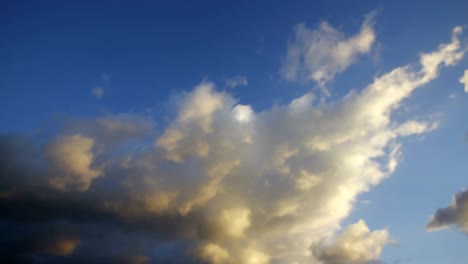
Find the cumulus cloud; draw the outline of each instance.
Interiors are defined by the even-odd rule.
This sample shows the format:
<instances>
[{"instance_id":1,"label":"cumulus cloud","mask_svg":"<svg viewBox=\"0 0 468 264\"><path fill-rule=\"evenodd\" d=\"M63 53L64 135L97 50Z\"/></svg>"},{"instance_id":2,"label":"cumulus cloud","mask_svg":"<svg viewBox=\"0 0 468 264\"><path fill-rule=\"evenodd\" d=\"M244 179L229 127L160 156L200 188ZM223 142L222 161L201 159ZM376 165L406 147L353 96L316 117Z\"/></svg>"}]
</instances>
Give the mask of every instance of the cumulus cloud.
<instances>
[{"instance_id":1,"label":"cumulus cloud","mask_svg":"<svg viewBox=\"0 0 468 264\"><path fill-rule=\"evenodd\" d=\"M350 264L357 263L361 264L370 263L379 263L381 252L386 245L393 242L389 239L389 234L386 229L373 231L370 231L366 224L362 219L356 223L349 226L345 229L337 236L330 239L323 239L314 244L313 243L312 251L315 257L320 260L324 264Z\"/></svg>"},{"instance_id":2,"label":"cumulus cloud","mask_svg":"<svg viewBox=\"0 0 468 264\"><path fill-rule=\"evenodd\" d=\"M375 13L370 13L366 18L361 27L360 32L355 35L349 37L326 22L322 22L318 28L314 30L307 28L304 24L300 24L295 27L295 33L294 37L288 44L287 53L280 72L285 80L313 80L323 87L328 82L334 79L335 75L347 69L360 55L369 53L376 38L373 26Z\"/></svg>"},{"instance_id":3,"label":"cumulus cloud","mask_svg":"<svg viewBox=\"0 0 468 264\"><path fill-rule=\"evenodd\" d=\"M68 254L62 257L79 262L111 262L118 260L164 263L188 263L193 258L211 263L316 263L349 257L353 261L377 260L382 249L389 242L387 230L369 231L363 221L351 226L336 237L341 221L349 215L357 196L378 184L395 170L401 150L400 138L428 132L437 126L435 122L420 120L395 121L392 114L414 90L437 78L441 67L456 64L463 56L458 38L459 30L455 30L451 43L441 45L433 52L421 54L419 67L402 66L384 74L362 89L350 91L347 95L330 103L316 102L313 94L307 93L287 103L257 112L249 105L242 104L228 93L217 90L214 83L203 81L192 90L181 95L174 118L159 132L150 117L124 114L72 120L63 124L62 129L44 137L5 135L0 138L0 228L7 231L1 240L4 245L13 245L19 233L31 233L35 242L42 239L33 232L47 225L67 224L75 227L76 233L57 242ZM38 255L49 258L53 251L38 251L25 246L21 252L11 251L10 255L31 259ZM354 248L344 249L344 243L354 237L360 242ZM367 247L371 240L377 243Z\"/></svg>"},{"instance_id":4,"label":"cumulus cloud","mask_svg":"<svg viewBox=\"0 0 468 264\"><path fill-rule=\"evenodd\" d=\"M248 85L248 81L246 77L244 76L237 76L230 78L226 79L226 86L233 88L239 86L246 86Z\"/></svg>"},{"instance_id":5,"label":"cumulus cloud","mask_svg":"<svg viewBox=\"0 0 468 264\"><path fill-rule=\"evenodd\" d=\"M433 216L431 216L425 230L433 231L447 228L451 226L455 226L463 232L468 234L468 188L456 194L453 198L452 203L447 207L438 209Z\"/></svg>"},{"instance_id":6,"label":"cumulus cloud","mask_svg":"<svg viewBox=\"0 0 468 264\"><path fill-rule=\"evenodd\" d=\"M464 92L467 93L468 93L468 70L466 70L465 69L464 74L460 79L460 83L464 84Z\"/></svg>"}]
</instances>

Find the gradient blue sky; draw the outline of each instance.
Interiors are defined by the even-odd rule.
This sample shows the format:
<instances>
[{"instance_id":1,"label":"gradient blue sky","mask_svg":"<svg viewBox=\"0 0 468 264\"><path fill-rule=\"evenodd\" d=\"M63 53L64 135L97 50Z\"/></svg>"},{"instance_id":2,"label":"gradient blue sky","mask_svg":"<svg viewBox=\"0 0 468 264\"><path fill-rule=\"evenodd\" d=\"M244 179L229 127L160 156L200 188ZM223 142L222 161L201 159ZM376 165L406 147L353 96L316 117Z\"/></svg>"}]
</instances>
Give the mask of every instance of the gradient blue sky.
<instances>
[{"instance_id":1,"label":"gradient blue sky","mask_svg":"<svg viewBox=\"0 0 468 264\"><path fill-rule=\"evenodd\" d=\"M317 28L321 21L326 21L349 36L357 33L366 14L376 9L375 26L376 39L371 53L359 57L356 62L326 85L332 94L330 100L341 97L352 89L362 89L376 77L398 66L417 63L420 52L429 52L450 40L451 31L456 25L468 26L468 1L3 1L0 5L0 84L3 109L0 113L0 133L38 133L63 117L94 117L112 113L148 114L155 120L157 129L164 130L175 111L169 102L179 93L191 90L203 80L213 81L219 90L227 91L242 104L251 105L256 113L277 104L284 104L309 91L319 94L320 90L313 81L291 82L281 77L281 69L295 25L302 22L310 29ZM454 194L468 186L468 147L464 137L467 130L468 96L459 80L468 65L466 56L456 66L442 69L439 77L416 92L402 104L408 109L397 112L395 118L415 117L420 119L435 118L440 121L438 128L425 134L402 139L402 155L396 172L366 193L359 195L351 215L342 222L343 227L364 218L371 230L387 228L398 244L385 247L382 256L383 263L443 264L465 264L468 260L468 236L453 228L436 232L425 232L425 224L437 208L446 207ZM248 80L248 85L231 88L225 85L226 79L242 76ZM97 87L105 89L102 98L93 97L92 90ZM468 44L466 32L460 37L464 46Z\"/></svg>"}]
</instances>

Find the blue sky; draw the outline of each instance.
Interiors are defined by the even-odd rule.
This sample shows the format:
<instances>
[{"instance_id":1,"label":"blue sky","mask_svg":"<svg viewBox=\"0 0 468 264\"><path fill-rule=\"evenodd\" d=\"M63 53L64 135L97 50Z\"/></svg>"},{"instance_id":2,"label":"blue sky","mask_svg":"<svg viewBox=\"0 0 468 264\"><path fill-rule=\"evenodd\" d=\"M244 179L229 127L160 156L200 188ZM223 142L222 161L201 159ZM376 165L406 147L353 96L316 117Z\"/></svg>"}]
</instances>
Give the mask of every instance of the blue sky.
<instances>
[{"instance_id":1,"label":"blue sky","mask_svg":"<svg viewBox=\"0 0 468 264\"><path fill-rule=\"evenodd\" d=\"M74 227L76 239L58 240L73 245L69 251L46 250L17 253L22 261L64 261L73 256L83 259L99 242L92 234L93 225L103 225L110 230L104 235L111 240L115 237L142 244L137 256L152 263L167 252L166 262L194 263L194 259L208 263L221 263L226 254L232 263L284 263L371 263L380 259L383 263L465 263L467 258L468 199L460 199L459 209L449 221L436 214L437 209L447 208L456 194L467 188L468 146L466 142L468 98L460 79L468 68L468 55L448 61L468 47L468 2L464 1L304 1L202 1L194 2L170 1L12 1L1 3L0 85L4 111L0 112L1 153L15 153L14 158L2 160L3 165L12 163L35 172L41 180L23 177L17 183L12 169L2 170L1 206L15 205L14 192L20 184L31 186L19 192L37 202L42 192L52 189L54 199L71 199L84 208L93 199L106 204L108 199L122 207L137 208L133 213L158 219L198 219L202 215L214 236L194 237L177 232L190 225L173 226L168 243L161 233L146 230L143 235L125 231L136 227L125 226L129 218L113 217L108 225L96 217L83 224L75 214L47 218L46 224L53 226L63 220ZM398 67L412 65L396 79L424 73L425 66L419 65L421 55L443 51L441 44L455 44L458 35L458 51L441 52L437 74L427 73L416 86L375 117L378 122L372 126L361 120L379 111L359 114L362 109L386 100L367 92L375 81ZM299 254L275 256L271 244L280 236L271 230L285 230L286 241L303 241L291 231L302 220L312 224L303 231L323 240L303 240L313 244L310 259ZM374 164L364 162L354 176L334 175L350 151L382 151L382 155L367 154L366 160L376 160L384 167L387 159L392 159L392 148L398 153L396 171L381 169L375 175L366 174ZM303 170L318 179L304 197L290 193L282 177L301 177ZM347 129L381 136L396 133L382 145L378 143L369 150L361 145L372 137L340 141ZM2 214L0 221L2 229L11 223L25 238L44 222L21 223ZM332 200L343 184L352 194L337 205L337 215L321 213L322 204ZM250 197L250 193L241 188L243 183L259 184L263 181L274 187L255 189L262 201L248 203L237 197ZM371 251L368 238L384 253L373 254L361 249L345 250L340 243L349 240ZM359 219L364 220L370 230L361 237L348 237L345 232L361 226ZM409 120L420 122L406 134L397 128ZM206 179L211 167L225 167L226 173ZM10 135L26 137L27 147L6 140ZM133 203L151 196L158 200L148 208ZM228 178L246 173L258 174L259 180ZM140 173L144 183L152 177L157 187L151 188L134 179ZM205 201L198 196L205 187L216 194ZM224 150L224 142L238 142L238 151ZM172 252L196 252L176 261ZM321 80L311 76L324 69L330 78ZM30 153L37 153L38 167L27 161ZM241 124L239 128L226 117L231 111ZM450 228L429 232L424 228L433 214L432 229ZM250 167L250 160L268 169L260 172ZM322 201L317 205L303 205L300 199ZM301 97L310 108L290 102ZM321 182L325 191L315 193L314 185ZM110 250L101 257L123 257ZM316 231L322 218L331 223ZM292 107L301 113L288 120ZM220 214L237 219L226 224ZM304 150L310 140L320 145ZM464 33L451 33L459 25ZM113 194L124 197L119 205ZM267 156L276 151L285 157ZM311 210L303 219L300 210ZM295 53L302 57L305 61L294 60ZM270 230L269 223L282 222ZM138 262L133 254L128 262ZM106 218L116 212L105 211ZM13 244L7 237L2 243ZM146 194L137 199L135 193ZM49 259L48 254L61 256Z\"/></svg>"}]
</instances>

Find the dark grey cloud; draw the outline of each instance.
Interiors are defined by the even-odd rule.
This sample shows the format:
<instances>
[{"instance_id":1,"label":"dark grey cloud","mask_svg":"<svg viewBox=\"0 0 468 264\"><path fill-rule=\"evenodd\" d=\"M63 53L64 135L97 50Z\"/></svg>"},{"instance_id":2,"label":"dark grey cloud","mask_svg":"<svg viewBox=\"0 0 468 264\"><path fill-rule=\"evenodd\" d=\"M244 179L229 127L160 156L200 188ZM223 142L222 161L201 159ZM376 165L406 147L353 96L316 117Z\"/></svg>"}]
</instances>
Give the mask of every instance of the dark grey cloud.
<instances>
[{"instance_id":1,"label":"dark grey cloud","mask_svg":"<svg viewBox=\"0 0 468 264\"><path fill-rule=\"evenodd\" d=\"M176 211L162 213L149 210L145 201L141 199L149 188L135 179L130 187L122 183L130 177L148 173L153 169L148 167L146 162L155 163L154 150L131 150L132 156L139 161L130 168L121 167L114 164L106 164L106 177L96 178L85 192L77 190L59 190L48 184L48 179L57 175L50 175L57 172L50 170L50 163L45 156L50 140L28 135L0 135L0 230L3 236L0 240L2 260L14 263L193 263L200 263L189 248L194 246L194 241L201 241L217 236L223 226L216 226L203 210L194 209L183 215ZM118 145L132 137L127 135L120 138L108 146L107 151L117 151L113 154L106 153L105 155L117 155L120 150ZM171 163L161 164L169 172L180 174L179 165ZM79 123L79 128L87 127L82 125L95 123ZM103 132L94 128L98 135ZM115 160L122 161L118 157L114 156ZM132 245L142 245L138 247Z\"/></svg>"},{"instance_id":2,"label":"dark grey cloud","mask_svg":"<svg viewBox=\"0 0 468 264\"><path fill-rule=\"evenodd\" d=\"M427 230L430 231L447 228L451 226L455 226L461 231L468 234L468 189L464 189L466 190L461 191L454 196L451 203L448 207L438 209L435 213L430 219L426 227Z\"/></svg>"}]
</instances>

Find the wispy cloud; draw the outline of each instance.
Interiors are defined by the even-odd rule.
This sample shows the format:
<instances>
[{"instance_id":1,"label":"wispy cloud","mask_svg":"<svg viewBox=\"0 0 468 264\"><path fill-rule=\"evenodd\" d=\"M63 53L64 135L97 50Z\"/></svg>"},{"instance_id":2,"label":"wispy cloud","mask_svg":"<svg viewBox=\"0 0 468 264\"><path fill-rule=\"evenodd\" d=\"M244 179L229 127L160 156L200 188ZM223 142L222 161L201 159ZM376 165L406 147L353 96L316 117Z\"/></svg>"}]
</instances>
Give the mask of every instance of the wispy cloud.
<instances>
[{"instance_id":1,"label":"wispy cloud","mask_svg":"<svg viewBox=\"0 0 468 264\"><path fill-rule=\"evenodd\" d=\"M243 76L234 76L236 77L228 78L227 78L225 82L227 87L233 88L239 86L247 86L248 84L248 82L247 77Z\"/></svg>"},{"instance_id":2,"label":"wispy cloud","mask_svg":"<svg viewBox=\"0 0 468 264\"><path fill-rule=\"evenodd\" d=\"M313 80L323 87L328 82L334 79L335 75L343 71L356 61L359 55L365 54L369 53L376 38L373 28L375 11L367 16L361 27L361 31L354 36L346 37L344 33L336 29L326 22L322 22L319 28L312 30L308 28L304 24L300 24L295 27L294 37L288 44L287 53L280 72L285 80Z\"/></svg>"}]
</instances>

